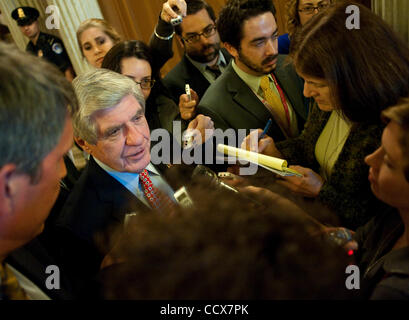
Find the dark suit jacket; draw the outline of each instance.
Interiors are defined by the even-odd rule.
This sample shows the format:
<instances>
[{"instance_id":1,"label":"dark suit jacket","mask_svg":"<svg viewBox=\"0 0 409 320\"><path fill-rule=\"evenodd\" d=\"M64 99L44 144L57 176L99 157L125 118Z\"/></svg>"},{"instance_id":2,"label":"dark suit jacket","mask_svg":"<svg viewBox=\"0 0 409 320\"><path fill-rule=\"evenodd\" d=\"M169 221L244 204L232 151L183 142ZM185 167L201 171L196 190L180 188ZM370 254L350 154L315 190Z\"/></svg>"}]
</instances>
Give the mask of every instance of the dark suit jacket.
<instances>
[{"instance_id":1,"label":"dark suit jacket","mask_svg":"<svg viewBox=\"0 0 409 320\"><path fill-rule=\"evenodd\" d=\"M95 240L95 236L99 234L106 236L105 240L111 239L111 233L116 227L120 227L126 214L134 212L145 212L150 210L127 189L98 165L92 157L88 163L66 202L57 220L48 237L53 239L50 248L75 281L76 288L81 291L83 286L99 269L104 256L109 252L110 246L105 242L101 248Z\"/></svg>"},{"instance_id":2,"label":"dark suit jacket","mask_svg":"<svg viewBox=\"0 0 409 320\"><path fill-rule=\"evenodd\" d=\"M70 300L75 298L71 280L67 278L67 274L62 267L50 254L46 249L39 238L36 238L24 246L14 251L7 257L6 262L16 269L35 284L40 289L52 299L55 300ZM49 290L46 286L46 279L51 275L46 273L46 268L51 265L55 265L59 267L60 271L60 289L55 289Z\"/></svg>"},{"instance_id":3,"label":"dark suit jacket","mask_svg":"<svg viewBox=\"0 0 409 320\"><path fill-rule=\"evenodd\" d=\"M171 92L176 103L178 103L180 95L185 93L185 84L189 84L191 88L198 94L200 100L210 85L209 81L205 78L201 72L192 64L188 58L184 55L180 62L164 77L163 81L165 85ZM230 62L231 58L230 54L222 47L222 52L226 60L226 64Z\"/></svg>"},{"instance_id":4,"label":"dark suit jacket","mask_svg":"<svg viewBox=\"0 0 409 320\"><path fill-rule=\"evenodd\" d=\"M238 129L252 129L263 128L272 116L264 105L243 80L239 77L230 64L220 77L209 88L204 96L200 101L198 108L198 112L211 117L216 128L220 128L224 130L229 128ZM292 66L284 64L285 56L279 55L276 69L274 72L279 83L285 92L287 97L290 101L297 116L299 131L301 132L308 115L308 102L303 95L303 81L298 76ZM285 138L278 125L274 121L268 133L275 141L279 141Z\"/></svg>"}]
</instances>

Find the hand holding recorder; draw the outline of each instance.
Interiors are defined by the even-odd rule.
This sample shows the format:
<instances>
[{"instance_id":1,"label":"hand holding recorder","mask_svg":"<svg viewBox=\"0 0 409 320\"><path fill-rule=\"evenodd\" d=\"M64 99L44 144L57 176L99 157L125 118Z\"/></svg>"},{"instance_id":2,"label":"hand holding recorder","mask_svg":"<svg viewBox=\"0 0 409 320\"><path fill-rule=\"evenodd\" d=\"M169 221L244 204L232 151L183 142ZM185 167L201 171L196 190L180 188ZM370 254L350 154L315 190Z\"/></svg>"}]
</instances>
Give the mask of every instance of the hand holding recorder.
<instances>
[{"instance_id":1,"label":"hand holding recorder","mask_svg":"<svg viewBox=\"0 0 409 320\"><path fill-rule=\"evenodd\" d=\"M186 12L187 8L186 2L183 0L167 0L163 5L162 10L160 16L162 20L173 25L177 25L181 23L184 16L185 17L186 16Z\"/></svg>"},{"instance_id":2,"label":"hand holding recorder","mask_svg":"<svg viewBox=\"0 0 409 320\"><path fill-rule=\"evenodd\" d=\"M196 113L196 109L199 99L198 95L197 94L194 90L193 91L187 83L186 86L186 93L181 95L179 99L179 108L182 120L188 120L192 119L195 115Z\"/></svg>"}]
</instances>

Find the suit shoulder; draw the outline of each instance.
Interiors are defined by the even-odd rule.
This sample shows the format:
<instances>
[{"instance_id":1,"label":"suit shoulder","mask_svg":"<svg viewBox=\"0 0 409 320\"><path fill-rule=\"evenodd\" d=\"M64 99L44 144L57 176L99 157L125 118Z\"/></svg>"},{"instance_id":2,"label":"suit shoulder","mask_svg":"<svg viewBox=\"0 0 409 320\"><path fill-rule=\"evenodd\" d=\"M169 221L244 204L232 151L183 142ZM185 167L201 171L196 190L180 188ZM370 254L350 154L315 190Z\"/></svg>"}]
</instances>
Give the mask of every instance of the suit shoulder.
<instances>
[{"instance_id":1,"label":"suit shoulder","mask_svg":"<svg viewBox=\"0 0 409 320\"><path fill-rule=\"evenodd\" d=\"M86 211L98 201L97 197L97 193L88 168L85 168L77 182L76 182L67 199L61 211L61 213L57 222L58 225L69 225L71 220L77 219L74 217L82 215L82 212Z\"/></svg>"},{"instance_id":2,"label":"suit shoulder","mask_svg":"<svg viewBox=\"0 0 409 320\"><path fill-rule=\"evenodd\" d=\"M230 70L226 70L216 81L209 86L201 100L199 104L205 103L208 101L224 101L230 97L227 93L229 92L229 88L232 84L236 79L235 73Z\"/></svg>"},{"instance_id":3,"label":"suit shoulder","mask_svg":"<svg viewBox=\"0 0 409 320\"><path fill-rule=\"evenodd\" d=\"M164 78L164 80L165 82L169 80L177 79L183 76L187 73L187 68L185 60L185 58L183 58L175 67L170 70Z\"/></svg>"}]
</instances>

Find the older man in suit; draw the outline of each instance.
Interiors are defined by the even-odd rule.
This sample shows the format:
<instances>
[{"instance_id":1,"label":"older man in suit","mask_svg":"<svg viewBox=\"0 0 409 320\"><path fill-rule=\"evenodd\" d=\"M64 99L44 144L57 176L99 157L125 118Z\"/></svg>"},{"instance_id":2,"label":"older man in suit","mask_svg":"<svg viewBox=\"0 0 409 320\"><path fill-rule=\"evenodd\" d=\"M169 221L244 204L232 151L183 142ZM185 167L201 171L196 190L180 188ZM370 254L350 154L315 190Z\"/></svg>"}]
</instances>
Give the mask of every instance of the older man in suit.
<instances>
[{"instance_id":1,"label":"older man in suit","mask_svg":"<svg viewBox=\"0 0 409 320\"><path fill-rule=\"evenodd\" d=\"M84 74L76 78L73 83L79 101L80 109L78 115L74 120L74 134L76 142L90 155L90 160L67 200L54 228L55 244L54 248L61 259L61 263L69 270L70 274L82 284L83 279L88 279L97 272L104 256L111 248L112 242L100 248L95 240L98 235L107 235L109 240L113 239L110 231L122 225L127 214L149 211L153 209L166 213L172 212L175 205L174 191L162 175L160 167L156 167L151 163L150 146L150 133L145 114L145 102L139 86L132 80L120 74L104 69L99 69Z\"/></svg>"},{"instance_id":2,"label":"older man in suit","mask_svg":"<svg viewBox=\"0 0 409 320\"><path fill-rule=\"evenodd\" d=\"M46 249L37 236L44 230L44 223L59 193L60 181L66 173L63 155L71 148L73 141L72 116L77 108L77 101L71 85L54 66L43 60L20 51L14 46L0 43L0 133L0 225L0 300L29 299L66 299L73 298L72 289L64 271Z\"/></svg>"},{"instance_id":3,"label":"older man in suit","mask_svg":"<svg viewBox=\"0 0 409 320\"><path fill-rule=\"evenodd\" d=\"M277 141L298 135L303 126L308 114L308 103L303 96L303 82L297 75L291 65L285 65L283 56L278 55L277 43L278 31L275 16L275 7L271 0L250 0L246 1L230 0L221 11L217 25L220 35L225 47L234 59L222 75L209 88L199 104L198 112L210 116L214 122L215 127L224 130L228 128L250 130L264 127L269 119L274 120L269 133Z\"/></svg>"}]
</instances>

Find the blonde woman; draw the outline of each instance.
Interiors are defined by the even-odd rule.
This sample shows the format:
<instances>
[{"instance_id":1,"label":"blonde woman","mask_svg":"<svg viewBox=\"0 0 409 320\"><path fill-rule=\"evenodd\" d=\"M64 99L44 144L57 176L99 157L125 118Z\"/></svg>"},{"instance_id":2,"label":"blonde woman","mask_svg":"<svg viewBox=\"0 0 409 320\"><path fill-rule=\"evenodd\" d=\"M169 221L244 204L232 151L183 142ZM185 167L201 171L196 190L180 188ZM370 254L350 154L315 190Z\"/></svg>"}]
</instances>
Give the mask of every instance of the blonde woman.
<instances>
[{"instance_id":1,"label":"blonde woman","mask_svg":"<svg viewBox=\"0 0 409 320\"><path fill-rule=\"evenodd\" d=\"M83 56L87 61L90 64L96 68L100 68L103 60L107 52L117 43L121 41L121 37L117 32L106 20L93 18L83 21L80 25L77 31L77 39L79 47Z\"/></svg>"}]
</instances>

